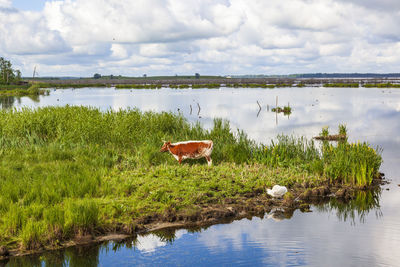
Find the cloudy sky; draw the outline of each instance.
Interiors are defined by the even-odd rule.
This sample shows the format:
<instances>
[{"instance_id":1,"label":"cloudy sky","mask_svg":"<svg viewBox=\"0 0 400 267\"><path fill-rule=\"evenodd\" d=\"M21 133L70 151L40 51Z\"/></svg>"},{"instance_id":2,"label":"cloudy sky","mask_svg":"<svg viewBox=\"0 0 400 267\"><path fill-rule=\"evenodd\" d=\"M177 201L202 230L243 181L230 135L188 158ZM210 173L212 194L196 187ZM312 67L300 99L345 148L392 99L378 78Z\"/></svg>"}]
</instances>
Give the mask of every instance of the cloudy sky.
<instances>
[{"instance_id":1,"label":"cloudy sky","mask_svg":"<svg viewBox=\"0 0 400 267\"><path fill-rule=\"evenodd\" d=\"M31 75L35 65L40 76L91 76L95 73L133 76L150 75L213 74L217 75L234 74L279 74L325 72L400 72L400 0L199 0L74 0L56 1L34 0L0 0L0 55L12 61L13 65L21 70L24 76Z\"/></svg>"}]
</instances>

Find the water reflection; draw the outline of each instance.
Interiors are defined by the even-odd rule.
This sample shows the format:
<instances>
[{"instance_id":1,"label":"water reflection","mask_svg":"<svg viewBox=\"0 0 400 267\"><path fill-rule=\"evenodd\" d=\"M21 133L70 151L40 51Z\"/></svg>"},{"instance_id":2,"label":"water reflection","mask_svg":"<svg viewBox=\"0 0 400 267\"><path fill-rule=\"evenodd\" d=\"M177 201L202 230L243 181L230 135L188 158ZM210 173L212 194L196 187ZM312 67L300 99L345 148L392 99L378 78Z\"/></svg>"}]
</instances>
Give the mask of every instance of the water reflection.
<instances>
[{"instance_id":1,"label":"water reflection","mask_svg":"<svg viewBox=\"0 0 400 267\"><path fill-rule=\"evenodd\" d=\"M85 246L80 246L57 251L47 252L40 255L33 255L15 258L12 258L8 261L4 261L3 266L0 260L0 266L40 267L43 266L76 266L95 267L100 265L100 255L104 250L108 250L108 246L103 245Z\"/></svg>"},{"instance_id":2,"label":"water reflection","mask_svg":"<svg viewBox=\"0 0 400 267\"><path fill-rule=\"evenodd\" d=\"M14 106L14 105L16 98L15 96L0 96L0 107L3 109L8 109ZM19 102L20 102L20 97L19 100L18 98Z\"/></svg>"},{"instance_id":3,"label":"water reflection","mask_svg":"<svg viewBox=\"0 0 400 267\"><path fill-rule=\"evenodd\" d=\"M287 219L291 219L293 216L294 210L284 210L277 209L273 210L268 214L266 216L267 219L271 219L277 222L283 221L283 220Z\"/></svg>"},{"instance_id":4,"label":"water reflection","mask_svg":"<svg viewBox=\"0 0 400 267\"><path fill-rule=\"evenodd\" d=\"M28 99L34 103L39 103L40 101L40 97L37 95L33 95L29 96L22 97L18 96L0 96L0 108L3 109L9 109L15 106L18 106L22 104L22 99L24 98Z\"/></svg>"},{"instance_id":5,"label":"water reflection","mask_svg":"<svg viewBox=\"0 0 400 267\"><path fill-rule=\"evenodd\" d=\"M336 212L336 216L343 221L350 221L353 225L358 221L361 223L365 223L368 214L373 210L377 218L379 218L383 216L379 203L380 198L382 189L378 187L372 190L356 192L351 200L347 202L345 202L339 199L334 199L330 200L328 204L316 206L318 210L326 212Z\"/></svg>"}]
</instances>

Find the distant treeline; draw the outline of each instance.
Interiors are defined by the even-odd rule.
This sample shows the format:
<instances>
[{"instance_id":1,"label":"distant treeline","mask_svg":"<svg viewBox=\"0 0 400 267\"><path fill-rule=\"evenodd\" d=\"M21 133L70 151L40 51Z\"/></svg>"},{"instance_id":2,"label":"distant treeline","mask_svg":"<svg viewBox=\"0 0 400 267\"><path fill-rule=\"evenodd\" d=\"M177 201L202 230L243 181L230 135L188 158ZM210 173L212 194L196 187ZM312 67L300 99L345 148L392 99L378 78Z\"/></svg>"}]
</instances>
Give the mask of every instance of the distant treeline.
<instances>
[{"instance_id":1,"label":"distant treeline","mask_svg":"<svg viewBox=\"0 0 400 267\"><path fill-rule=\"evenodd\" d=\"M301 78L396 78L400 77L400 73L385 73L381 74L377 73L317 73L313 74L295 74L294 77Z\"/></svg>"},{"instance_id":2,"label":"distant treeline","mask_svg":"<svg viewBox=\"0 0 400 267\"><path fill-rule=\"evenodd\" d=\"M233 75L230 77L235 78L398 78L400 77L400 73L307 73L305 74L300 74L278 75Z\"/></svg>"},{"instance_id":3,"label":"distant treeline","mask_svg":"<svg viewBox=\"0 0 400 267\"><path fill-rule=\"evenodd\" d=\"M41 77L37 77L33 78L29 77L23 77L24 79L40 81L43 80L79 80L79 79L83 80L92 79L115 80L124 80L128 79L133 80L139 79L140 80L169 80L192 79L214 79L225 78L222 76L213 76L209 75L201 76L188 75L184 75L176 76L178 75L162 76L141 76L137 77L133 76L111 75L102 75L98 74L97 76L93 77L79 77L67 76L55 77L51 76Z\"/></svg>"},{"instance_id":4,"label":"distant treeline","mask_svg":"<svg viewBox=\"0 0 400 267\"><path fill-rule=\"evenodd\" d=\"M143 80L171 80L194 79L215 79L238 78L242 79L273 78L400 78L400 73L307 73L305 74L300 74L278 75L248 75L206 76L201 76L197 78L194 76L157 76L137 77L133 77L117 75L105 75L101 76L101 79L110 80L123 80L127 79L136 80L134 79ZM94 79L91 77L37 77L34 79L28 77L24 77L24 79L35 80L65 80L88 79Z\"/></svg>"}]
</instances>

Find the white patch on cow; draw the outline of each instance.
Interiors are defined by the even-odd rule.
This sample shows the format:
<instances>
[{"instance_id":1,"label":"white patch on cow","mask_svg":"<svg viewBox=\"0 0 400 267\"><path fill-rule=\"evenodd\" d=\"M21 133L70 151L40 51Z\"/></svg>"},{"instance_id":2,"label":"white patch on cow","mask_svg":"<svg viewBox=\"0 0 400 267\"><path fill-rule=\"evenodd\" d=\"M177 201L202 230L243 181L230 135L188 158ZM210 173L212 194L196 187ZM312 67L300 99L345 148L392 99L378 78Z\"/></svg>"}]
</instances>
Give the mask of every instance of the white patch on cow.
<instances>
[{"instance_id":1,"label":"white patch on cow","mask_svg":"<svg viewBox=\"0 0 400 267\"><path fill-rule=\"evenodd\" d=\"M205 143L209 144L213 142L210 140L188 140L190 141L185 141L173 143L170 144L173 145L187 144L191 143Z\"/></svg>"},{"instance_id":2,"label":"white patch on cow","mask_svg":"<svg viewBox=\"0 0 400 267\"><path fill-rule=\"evenodd\" d=\"M179 157L171 152L172 151L169 151L172 156L173 154L173 157L177 160L179 160Z\"/></svg>"}]
</instances>

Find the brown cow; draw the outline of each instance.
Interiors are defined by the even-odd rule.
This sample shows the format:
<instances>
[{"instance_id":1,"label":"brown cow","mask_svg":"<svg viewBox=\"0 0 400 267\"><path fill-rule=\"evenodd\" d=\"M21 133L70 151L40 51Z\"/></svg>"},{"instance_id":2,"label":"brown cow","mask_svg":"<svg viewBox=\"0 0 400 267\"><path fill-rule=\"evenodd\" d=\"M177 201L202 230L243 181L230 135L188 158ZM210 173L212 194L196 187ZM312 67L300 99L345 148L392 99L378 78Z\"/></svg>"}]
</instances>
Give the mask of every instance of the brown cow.
<instances>
[{"instance_id":1,"label":"brown cow","mask_svg":"<svg viewBox=\"0 0 400 267\"><path fill-rule=\"evenodd\" d=\"M174 143L168 142L164 142L160 152L165 152L169 151L179 162L181 165L182 160L189 158L192 159L197 159L205 157L208 163L208 167L212 165L211 155L213 147L213 142L210 140L205 140L201 141L189 141Z\"/></svg>"}]
</instances>

